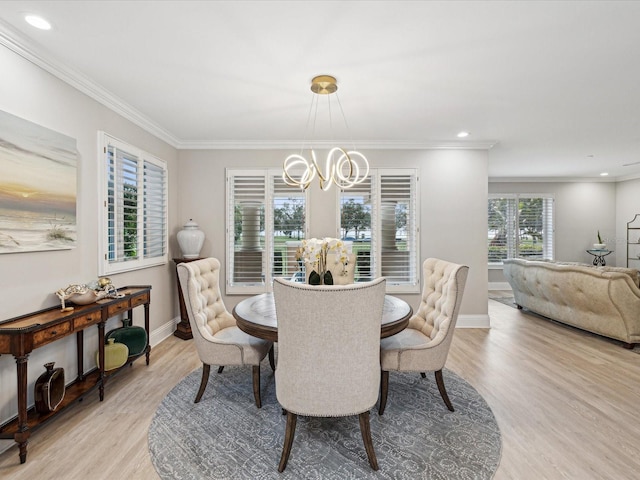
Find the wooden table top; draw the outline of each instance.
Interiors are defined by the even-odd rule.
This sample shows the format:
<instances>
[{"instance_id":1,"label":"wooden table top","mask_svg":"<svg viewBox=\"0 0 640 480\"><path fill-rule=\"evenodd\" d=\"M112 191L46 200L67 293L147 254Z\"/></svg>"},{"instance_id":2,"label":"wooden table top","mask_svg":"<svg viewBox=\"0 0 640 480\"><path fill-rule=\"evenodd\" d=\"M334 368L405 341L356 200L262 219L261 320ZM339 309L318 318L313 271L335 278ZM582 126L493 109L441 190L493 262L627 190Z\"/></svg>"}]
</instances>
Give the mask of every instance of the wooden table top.
<instances>
[{"instance_id":1,"label":"wooden table top","mask_svg":"<svg viewBox=\"0 0 640 480\"><path fill-rule=\"evenodd\" d=\"M237 326L243 331L253 336L277 342L277 322L275 305L272 293L264 293L243 300L235 306L232 313L237 322ZM381 325L381 339L395 334L406 328L413 313L411 306L403 300L393 296L385 295Z\"/></svg>"}]
</instances>

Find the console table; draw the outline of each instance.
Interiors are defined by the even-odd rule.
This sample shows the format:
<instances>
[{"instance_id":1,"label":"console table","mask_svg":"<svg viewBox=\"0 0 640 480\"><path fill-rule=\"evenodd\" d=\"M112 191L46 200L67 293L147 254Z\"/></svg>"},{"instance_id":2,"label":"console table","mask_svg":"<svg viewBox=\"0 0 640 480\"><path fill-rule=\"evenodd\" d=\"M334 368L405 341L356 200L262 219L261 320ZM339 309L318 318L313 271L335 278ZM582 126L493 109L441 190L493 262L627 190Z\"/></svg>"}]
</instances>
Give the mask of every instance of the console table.
<instances>
[{"instance_id":1,"label":"console table","mask_svg":"<svg viewBox=\"0 0 640 480\"><path fill-rule=\"evenodd\" d=\"M27 446L30 432L91 391L98 388L101 402L104 398L104 390L107 378L117 373L133 361L144 354L148 366L151 348L148 342L146 349L138 355L130 356L123 367L105 372L104 367L105 324L108 319L124 312L132 319L133 309L144 304L144 327L149 338L149 310L151 286L129 286L117 290L124 296L117 298L106 298L88 305L76 305L72 311L62 311L59 306L46 309L0 322L0 354L12 354L16 359L18 415L0 426L0 438L5 439L13 438L19 445L20 463L25 463L27 456ZM64 398L55 411L40 415L34 408L27 409L27 362L30 353L35 349L76 333L78 377L66 387ZM97 325L99 336L98 360L99 366L85 373L83 364L84 350L84 329Z\"/></svg>"}]
</instances>

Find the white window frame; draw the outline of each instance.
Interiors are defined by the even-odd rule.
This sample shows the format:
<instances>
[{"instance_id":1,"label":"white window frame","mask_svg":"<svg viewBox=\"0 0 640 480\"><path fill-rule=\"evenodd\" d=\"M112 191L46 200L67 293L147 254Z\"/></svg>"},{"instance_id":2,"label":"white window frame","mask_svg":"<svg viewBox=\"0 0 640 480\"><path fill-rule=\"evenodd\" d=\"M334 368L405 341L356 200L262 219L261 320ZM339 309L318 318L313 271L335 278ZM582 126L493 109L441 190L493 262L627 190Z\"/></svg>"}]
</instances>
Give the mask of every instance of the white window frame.
<instances>
[{"instance_id":1,"label":"white window frame","mask_svg":"<svg viewBox=\"0 0 640 480\"><path fill-rule=\"evenodd\" d=\"M420 254L420 230L419 226L420 212L420 186L418 169L412 168L389 169L385 168L372 168L370 172L371 182L371 201L372 205L371 214L372 233L371 238L371 266L373 278L379 278L382 274L382 226L381 215L382 193L382 178L393 176L410 176L412 193L410 201L413 205L413 215L409 219L407 241L412 243L414 248L410 248L410 259L409 266L410 280L406 282L396 282L388 280L386 284L386 291L390 293L420 293L420 279L421 275ZM338 227L337 234L338 238L342 235L341 222L341 203L340 196L341 190L337 188L337 223ZM348 195L349 191L345 189L344 193Z\"/></svg>"},{"instance_id":2,"label":"white window frame","mask_svg":"<svg viewBox=\"0 0 640 480\"><path fill-rule=\"evenodd\" d=\"M225 198L226 246L226 295L240 294L244 295L271 292L273 280L274 236L274 198L273 179L282 177L282 169L233 169L227 168L225 174L226 191ZM235 284L232 280L234 269L235 244L234 217L234 207L232 203L232 193L231 177L263 177L265 181L265 190L262 202L265 207L264 218L264 249L262 257L262 268L263 276L262 281L253 283ZM310 220L309 193L305 191L305 221L304 236L308 238Z\"/></svg>"},{"instance_id":3,"label":"white window frame","mask_svg":"<svg viewBox=\"0 0 640 480\"><path fill-rule=\"evenodd\" d=\"M545 202L551 202L550 210L550 214L543 213L543 232L548 232L543 236L542 243L543 248L542 253L542 258L546 260L553 260L555 253L555 200L554 195L549 193L541 194L530 193L506 194L495 193L488 196L488 200L501 199L509 199L514 201L514 210L507 220L507 259L512 258L520 258L517 239L518 233L519 215L517 206L521 199L541 199ZM488 265L495 268L503 265L503 261L497 262L488 262Z\"/></svg>"},{"instance_id":4,"label":"white window frame","mask_svg":"<svg viewBox=\"0 0 640 480\"><path fill-rule=\"evenodd\" d=\"M98 131L98 156L99 160L98 179L100 190L99 203L99 275L107 275L162 265L168 263L168 175L167 166L165 162L142 150L118 139L102 131ZM136 251L141 253L137 255L135 259L125 258L109 258L109 253L115 248L114 243L109 237L110 232L109 223L109 159L107 151L111 148L119 149L137 158L139 165L136 178L138 199L137 204L138 208L137 223L137 240ZM145 208L144 167L147 163L161 169L163 188L162 194L160 219L162 226L155 222L149 228L145 221ZM160 255L146 256L145 251L146 232L161 230ZM115 227L116 237L121 235L122 231Z\"/></svg>"}]
</instances>

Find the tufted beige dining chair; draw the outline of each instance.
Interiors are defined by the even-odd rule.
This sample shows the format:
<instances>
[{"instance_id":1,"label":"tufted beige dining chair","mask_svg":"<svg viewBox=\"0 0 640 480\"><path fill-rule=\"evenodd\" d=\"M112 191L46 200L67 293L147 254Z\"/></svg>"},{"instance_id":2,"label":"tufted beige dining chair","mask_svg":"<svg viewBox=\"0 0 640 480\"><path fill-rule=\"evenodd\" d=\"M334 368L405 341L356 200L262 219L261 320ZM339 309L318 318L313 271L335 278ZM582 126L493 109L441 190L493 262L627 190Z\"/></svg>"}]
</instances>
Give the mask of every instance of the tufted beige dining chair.
<instances>
[{"instance_id":1,"label":"tufted beige dining chair","mask_svg":"<svg viewBox=\"0 0 640 480\"><path fill-rule=\"evenodd\" d=\"M199 403L207 385L212 364L221 366L217 372L221 373L225 365L252 365L254 399L257 407L261 408L260 385L260 363L273 347L272 342L256 338L245 333L238 328L234 317L227 311L222 299L219 286L220 262L214 258L207 258L177 265L178 275L197 352L203 364L203 372L201 382L194 403Z\"/></svg>"},{"instance_id":2,"label":"tufted beige dining chair","mask_svg":"<svg viewBox=\"0 0 640 480\"><path fill-rule=\"evenodd\" d=\"M376 404L380 382L380 334L385 291L385 279L381 278L374 281L343 286L311 286L275 278L273 290L278 322L278 364L276 372L276 397L287 415L284 445L278 469L281 473L286 467L294 438L297 416L336 417L359 415L361 433L370 465L374 470L378 469L369 423L369 410Z\"/></svg>"},{"instance_id":3,"label":"tufted beige dining chair","mask_svg":"<svg viewBox=\"0 0 640 480\"><path fill-rule=\"evenodd\" d=\"M381 340L381 391L379 409L379 415L383 414L387 401L389 377L389 371L399 371L420 372L424 379L426 371L434 371L437 385L445 404L450 411L455 411L446 391L442 374L453 336L468 273L469 267L434 258L427 258L423 264L423 278L424 284L421 302L418 310L410 320L408 327L396 335Z\"/></svg>"}]
</instances>

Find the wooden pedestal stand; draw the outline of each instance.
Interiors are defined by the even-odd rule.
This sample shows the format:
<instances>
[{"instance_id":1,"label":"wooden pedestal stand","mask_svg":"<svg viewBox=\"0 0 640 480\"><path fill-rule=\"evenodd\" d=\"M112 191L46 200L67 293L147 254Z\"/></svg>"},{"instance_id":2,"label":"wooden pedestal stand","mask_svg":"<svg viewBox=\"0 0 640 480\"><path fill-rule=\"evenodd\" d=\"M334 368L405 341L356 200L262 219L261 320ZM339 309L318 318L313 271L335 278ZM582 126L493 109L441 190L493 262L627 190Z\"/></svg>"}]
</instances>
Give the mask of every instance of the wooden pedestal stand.
<instances>
[{"instance_id":1,"label":"wooden pedestal stand","mask_svg":"<svg viewBox=\"0 0 640 480\"><path fill-rule=\"evenodd\" d=\"M177 325L174 335L184 340L192 339L193 337L185 305L179 278L177 275L177 264L199 260L202 258L194 258L190 259L182 258L174 258L173 260L176 265L176 273L178 293L180 314L180 321Z\"/></svg>"}]
</instances>

